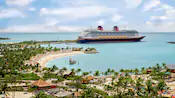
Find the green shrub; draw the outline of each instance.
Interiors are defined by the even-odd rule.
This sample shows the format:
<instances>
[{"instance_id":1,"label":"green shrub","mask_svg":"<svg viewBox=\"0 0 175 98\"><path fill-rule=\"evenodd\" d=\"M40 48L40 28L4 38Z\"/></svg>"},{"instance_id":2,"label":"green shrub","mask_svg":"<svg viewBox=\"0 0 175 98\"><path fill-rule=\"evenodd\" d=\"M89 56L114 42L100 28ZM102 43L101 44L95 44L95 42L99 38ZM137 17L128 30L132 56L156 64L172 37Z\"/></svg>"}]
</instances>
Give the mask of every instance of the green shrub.
<instances>
[{"instance_id":1,"label":"green shrub","mask_svg":"<svg viewBox=\"0 0 175 98\"><path fill-rule=\"evenodd\" d=\"M52 73L44 73L44 76L43 77L45 80L55 78L53 79L57 79L57 75Z\"/></svg>"},{"instance_id":2,"label":"green shrub","mask_svg":"<svg viewBox=\"0 0 175 98\"><path fill-rule=\"evenodd\" d=\"M39 80L41 78L36 74L32 73L28 73L26 74L22 74L22 79L25 80Z\"/></svg>"},{"instance_id":3,"label":"green shrub","mask_svg":"<svg viewBox=\"0 0 175 98\"><path fill-rule=\"evenodd\" d=\"M9 87L8 86L7 91L24 91L23 87L21 86L11 86L13 87Z\"/></svg>"},{"instance_id":4,"label":"green shrub","mask_svg":"<svg viewBox=\"0 0 175 98\"><path fill-rule=\"evenodd\" d=\"M56 98L56 97L49 95L46 94L42 91L41 91L32 98Z\"/></svg>"}]
</instances>

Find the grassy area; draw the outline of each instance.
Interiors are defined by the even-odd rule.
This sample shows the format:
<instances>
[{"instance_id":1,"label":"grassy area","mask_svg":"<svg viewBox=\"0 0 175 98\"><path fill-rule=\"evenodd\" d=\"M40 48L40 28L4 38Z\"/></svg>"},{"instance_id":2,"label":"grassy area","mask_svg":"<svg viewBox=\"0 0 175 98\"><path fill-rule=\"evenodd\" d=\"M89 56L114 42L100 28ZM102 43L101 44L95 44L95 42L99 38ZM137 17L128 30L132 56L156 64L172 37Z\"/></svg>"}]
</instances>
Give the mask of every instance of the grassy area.
<instances>
[{"instance_id":1,"label":"grassy area","mask_svg":"<svg viewBox=\"0 0 175 98\"><path fill-rule=\"evenodd\" d=\"M37 74L33 73L25 73L27 74L23 74L21 75L22 79L23 80L39 80L40 78Z\"/></svg>"},{"instance_id":2,"label":"grassy area","mask_svg":"<svg viewBox=\"0 0 175 98\"><path fill-rule=\"evenodd\" d=\"M58 79L56 78L61 77L56 74L52 73L44 73L44 76L43 77L45 80L50 79Z\"/></svg>"}]
</instances>

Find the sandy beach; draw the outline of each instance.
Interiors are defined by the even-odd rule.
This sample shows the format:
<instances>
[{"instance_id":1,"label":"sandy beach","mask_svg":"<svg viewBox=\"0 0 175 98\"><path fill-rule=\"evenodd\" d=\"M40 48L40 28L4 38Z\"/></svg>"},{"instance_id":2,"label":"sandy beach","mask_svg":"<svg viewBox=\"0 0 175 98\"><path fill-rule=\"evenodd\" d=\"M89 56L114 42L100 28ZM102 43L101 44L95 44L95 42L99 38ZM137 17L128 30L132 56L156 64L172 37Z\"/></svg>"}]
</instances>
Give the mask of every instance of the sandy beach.
<instances>
[{"instance_id":1,"label":"sandy beach","mask_svg":"<svg viewBox=\"0 0 175 98\"><path fill-rule=\"evenodd\" d=\"M54 59L59 58L66 57L67 56L71 56L79 54L83 54L85 52L81 51L56 51L58 52L50 51L52 52L48 52L44 54L40 54L34 57L33 57L28 61L26 61L26 64L29 64L34 65L38 63L39 63L42 68L46 67L47 62Z\"/></svg>"},{"instance_id":2,"label":"sandy beach","mask_svg":"<svg viewBox=\"0 0 175 98\"><path fill-rule=\"evenodd\" d=\"M34 97L34 93L26 92L21 92L15 91L17 92L7 92L7 97L4 98L32 98L33 95ZM1 97L1 96L0 95L0 97ZM2 98L3 98L3 97L2 96Z\"/></svg>"}]
</instances>

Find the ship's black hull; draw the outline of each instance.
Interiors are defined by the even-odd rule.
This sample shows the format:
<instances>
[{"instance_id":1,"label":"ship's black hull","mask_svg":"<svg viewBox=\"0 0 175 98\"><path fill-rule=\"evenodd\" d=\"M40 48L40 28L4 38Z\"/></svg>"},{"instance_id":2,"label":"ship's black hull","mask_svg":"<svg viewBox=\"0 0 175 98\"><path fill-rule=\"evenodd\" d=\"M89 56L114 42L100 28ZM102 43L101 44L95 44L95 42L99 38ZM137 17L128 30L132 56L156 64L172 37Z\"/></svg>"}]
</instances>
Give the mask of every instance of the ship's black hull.
<instances>
[{"instance_id":1,"label":"ship's black hull","mask_svg":"<svg viewBox=\"0 0 175 98\"><path fill-rule=\"evenodd\" d=\"M138 42L142 40L145 36L140 36L142 37L129 38L125 38L121 39L123 38L117 39L91 39L93 38L89 39L78 39L77 42L80 43L98 43L111 42Z\"/></svg>"}]
</instances>

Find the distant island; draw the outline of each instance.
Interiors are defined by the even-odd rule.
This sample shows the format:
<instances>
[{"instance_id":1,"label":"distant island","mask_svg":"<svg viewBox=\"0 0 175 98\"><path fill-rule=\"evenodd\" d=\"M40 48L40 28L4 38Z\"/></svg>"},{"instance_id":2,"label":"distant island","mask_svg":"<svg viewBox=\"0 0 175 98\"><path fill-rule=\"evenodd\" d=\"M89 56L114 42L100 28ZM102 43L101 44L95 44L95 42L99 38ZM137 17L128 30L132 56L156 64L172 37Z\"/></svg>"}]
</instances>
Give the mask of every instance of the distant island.
<instances>
[{"instance_id":1,"label":"distant island","mask_svg":"<svg viewBox=\"0 0 175 98\"><path fill-rule=\"evenodd\" d=\"M0 40L9 40L11 38L6 38L0 37Z\"/></svg>"},{"instance_id":2,"label":"distant island","mask_svg":"<svg viewBox=\"0 0 175 98\"><path fill-rule=\"evenodd\" d=\"M34 41L30 40L32 41L25 41L18 43L21 44L31 44L29 45L34 44L55 44L68 43L74 43L78 41L76 40L59 40L45 41Z\"/></svg>"},{"instance_id":3,"label":"distant island","mask_svg":"<svg viewBox=\"0 0 175 98\"><path fill-rule=\"evenodd\" d=\"M171 44L175 44L175 42L167 42Z\"/></svg>"}]
</instances>

